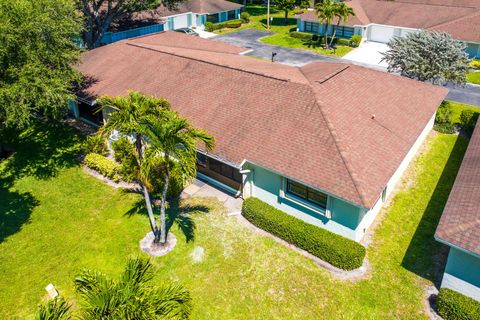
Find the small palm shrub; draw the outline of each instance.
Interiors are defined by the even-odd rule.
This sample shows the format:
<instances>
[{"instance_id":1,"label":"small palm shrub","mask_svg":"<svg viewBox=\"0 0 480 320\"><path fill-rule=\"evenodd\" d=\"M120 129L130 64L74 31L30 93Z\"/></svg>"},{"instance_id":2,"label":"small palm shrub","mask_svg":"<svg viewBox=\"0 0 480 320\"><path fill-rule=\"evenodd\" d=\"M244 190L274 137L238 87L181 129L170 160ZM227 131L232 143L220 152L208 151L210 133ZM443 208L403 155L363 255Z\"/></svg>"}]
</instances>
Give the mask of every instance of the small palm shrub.
<instances>
[{"instance_id":1,"label":"small palm shrub","mask_svg":"<svg viewBox=\"0 0 480 320\"><path fill-rule=\"evenodd\" d=\"M247 12L242 12L240 15L240 19L241 19L243 23L249 23L250 21L250 14Z\"/></svg>"},{"instance_id":2,"label":"small palm shrub","mask_svg":"<svg viewBox=\"0 0 480 320\"><path fill-rule=\"evenodd\" d=\"M70 309L71 307L66 300L59 296L43 304L38 305L35 314L35 320L64 320L71 319Z\"/></svg>"},{"instance_id":3,"label":"small palm shrub","mask_svg":"<svg viewBox=\"0 0 480 320\"><path fill-rule=\"evenodd\" d=\"M352 46L354 47L358 47L360 44L362 40L362 36L358 35L353 35L351 39L352 41Z\"/></svg>"},{"instance_id":4,"label":"small palm shrub","mask_svg":"<svg viewBox=\"0 0 480 320\"><path fill-rule=\"evenodd\" d=\"M98 134L88 136L87 137L84 143L84 151L87 153L95 153L106 156L109 152L106 140L103 136L99 134Z\"/></svg>"}]
</instances>

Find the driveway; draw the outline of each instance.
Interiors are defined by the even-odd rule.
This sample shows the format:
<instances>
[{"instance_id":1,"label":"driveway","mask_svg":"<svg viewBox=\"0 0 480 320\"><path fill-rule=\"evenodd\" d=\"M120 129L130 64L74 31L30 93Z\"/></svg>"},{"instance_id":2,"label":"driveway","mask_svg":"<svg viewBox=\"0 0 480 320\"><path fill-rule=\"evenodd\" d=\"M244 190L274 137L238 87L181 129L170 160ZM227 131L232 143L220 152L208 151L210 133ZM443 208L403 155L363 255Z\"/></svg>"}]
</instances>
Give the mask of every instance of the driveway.
<instances>
[{"instance_id":1,"label":"driveway","mask_svg":"<svg viewBox=\"0 0 480 320\"><path fill-rule=\"evenodd\" d=\"M466 104L468 104L480 107L480 86L473 84L468 84L464 87L457 86L451 85L445 85L450 90L448 94L446 99L449 100Z\"/></svg>"},{"instance_id":2,"label":"driveway","mask_svg":"<svg viewBox=\"0 0 480 320\"><path fill-rule=\"evenodd\" d=\"M373 66L377 68L381 68L385 70L388 66L387 62L382 62L382 54L388 50L388 46L383 43L371 42L363 41L359 47L353 50L345 55L341 59L349 62L358 63L368 66Z\"/></svg>"},{"instance_id":3,"label":"driveway","mask_svg":"<svg viewBox=\"0 0 480 320\"><path fill-rule=\"evenodd\" d=\"M280 46L276 46L260 42L259 39L273 34L274 33L260 30L246 29L237 32L216 36L211 39L243 47L249 50L245 55L257 57L270 60L273 52L277 53L274 61L293 66L302 66L308 63L316 61L339 62L337 58L325 56L308 51L299 49L294 49Z\"/></svg>"}]
</instances>

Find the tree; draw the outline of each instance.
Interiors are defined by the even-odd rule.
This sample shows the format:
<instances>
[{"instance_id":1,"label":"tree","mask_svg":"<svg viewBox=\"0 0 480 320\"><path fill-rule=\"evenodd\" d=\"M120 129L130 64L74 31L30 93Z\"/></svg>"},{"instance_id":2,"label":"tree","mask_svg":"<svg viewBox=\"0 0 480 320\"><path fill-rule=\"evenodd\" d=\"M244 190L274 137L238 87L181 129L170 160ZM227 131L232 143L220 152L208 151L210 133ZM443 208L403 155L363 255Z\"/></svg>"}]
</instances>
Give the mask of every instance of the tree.
<instances>
[{"instance_id":1,"label":"tree","mask_svg":"<svg viewBox=\"0 0 480 320\"><path fill-rule=\"evenodd\" d=\"M98 100L98 104L101 110L106 110L109 114L107 121L101 129L101 133L109 135L116 130L121 134L125 136L132 136L135 140L134 144L137 158L138 166L141 168L144 160L146 146L144 134L147 128L145 122L147 117L157 118L161 118L164 112L170 108L170 104L166 100L144 95L135 91L131 91L127 97L110 97L106 96L102 97ZM150 196L149 186L145 179L138 179L143 193L151 227L154 234L159 232L157 229Z\"/></svg>"},{"instance_id":2,"label":"tree","mask_svg":"<svg viewBox=\"0 0 480 320\"><path fill-rule=\"evenodd\" d=\"M73 41L74 36L80 33L82 22L70 0L0 0L0 128L11 127L22 128L29 124L33 116L38 113L55 118L61 117L68 109L68 101L75 98L72 94L72 84L82 79L74 66L80 58L80 51ZM2 153L2 145L0 140L0 157Z\"/></svg>"},{"instance_id":3,"label":"tree","mask_svg":"<svg viewBox=\"0 0 480 320\"><path fill-rule=\"evenodd\" d=\"M150 261L143 259L137 258L128 260L125 269L118 279L114 280L102 273L91 270L84 270L74 280L76 291L83 298L82 313L82 319L134 319L139 320L162 319L188 319L192 309L190 293L180 284L170 284L152 285L151 281L154 275Z\"/></svg>"},{"instance_id":4,"label":"tree","mask_svg":"<svg viewBox=\"0 0 480 320\"><path fill-rule=\"evenodd\" d=\"M151 157L155 158L160 157L162 160L164 184L161 197L160 214L160 232L155 233L155 243L165 244L167 235L165 210L171 170L175 164L179 165L185 180L196 176L196 152L198 143L204 144L207 150L212 150L214 147L214 138L203 130L199 129L193 128L189 122L181 117L175 112L171 110L164 111L163 117L149 117L145 123L147 129L145 132ZM149 172L148 163L147 168L142 171ZM143 175L148 176L148 173Z\"/></svg>"},{"instance_id":5,"label":"tree","mask_svg":"<svg viewBox=\"0 0 480 320\"><path fill-rule=\"evenodd\" d=\"M317 4L315 8L316 11L321 24L324 24L325 30L324 34L325 40L325 46L328 50L329 46L328 39L328 29L330 25L336 14L336 3L332 0L324 0L321 4Z\"/></svg>"},{"instance_id":6,"label":"tree","mask_svg":"<svg viewBox=\"0 0 480 320\"><path fill-rule=\"evenodd\" d=\"M469 61L468 56L465 51L465 44L459 41L454 40L449 34L429 31L421 31L410 33L405 37L394 37L388 44L389 50L383 54L382 61L388 62L388 72L398 72L402 75L410 78L422 81L427 81L436 84L442 84L448 81L458 84L465 84Z\"/></svg>"},{"instance_id":7,"label":"tree","mask_svg":"<svg viewBox=\"0 0 480 320\"><path fill-rule=\"evenodd\" d=\"M173 9L176 5L185 0L76 0L79 8L83 13L85 17L85 21L84 40L88 48L91 49L98 47L103 36L108 30L113 21L127 18L135 13L156 8L161 4L169 9Z\"/></svg>"},{"instance_id":8,"label":"tree","mask_svg":"<svg viewBox=\"0 0 480 320\"><path fill-rule=\"evenodd\" d=\"M334 40L336 35L337 30L341 22L347 22L350 16L355 16L355 14L354 10L343 2L336 2L334 5L334 12L335 16L337 19L337 23L330 41L330 46L332 46Z\"/></svg>"},{"instance_id":9,"label":"tree","mask_svg":"<svg viewBox=\"0 0 480 320\"><path fill-rule=\"evenodd\" d=\"M288 23L288 13L296 7L308 7L309 3L309 1L303 0L273 0L272 2L275 7L279 10L284 11L285 16L284 17L284 24L287 25Z\"/></svg>"}]
</instances>

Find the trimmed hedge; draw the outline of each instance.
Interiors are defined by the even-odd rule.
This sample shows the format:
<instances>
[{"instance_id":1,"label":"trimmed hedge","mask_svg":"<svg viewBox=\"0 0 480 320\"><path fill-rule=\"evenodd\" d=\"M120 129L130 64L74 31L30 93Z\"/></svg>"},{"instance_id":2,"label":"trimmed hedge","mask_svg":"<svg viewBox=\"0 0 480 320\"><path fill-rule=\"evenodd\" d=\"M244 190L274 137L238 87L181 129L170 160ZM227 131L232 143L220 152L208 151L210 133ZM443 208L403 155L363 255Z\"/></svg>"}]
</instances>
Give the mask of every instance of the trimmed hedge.
<instances>
[{"instance_id":1,"label":"trimmed hedge","mask_svg":"<svg viewBox=\"0 0 480 320\"><path fill-rule=\"evenodd\" d=\"M240 15L240 19L241 19L243 23L249 23L250 21L250 14L247 12L242 12Z\"/></svg>"},{"instance_id":2,"label":"trimmed hedge","mask_svg":"<svg viewBox=\"0 0 480 320\"><path fill-rule=\"evenodd\" d=\"M351 46L352 42L351 39L339 38L337 40L337 44L340 45L347 46Z\"/></svg>"},{"instance_id":3,"label":"trimmed hedge","mask_svg":"<svg viewBox=\"0 0 480 320\"><path fill-rule=\"evenodd\" d=\"M360 44L362 40L362 36L358 35L353 35L351 39L352 43L353 48L354 47L358 47Z\"/></svg>"},{"instance_id":4,"label":"trimmed hedge","mask_svg":"<svg viewBox=\"0 0 480 320\"><path fill-rule=\"evenodd\" d=\"M214 30L219 30L225 28L239 28L242 24L242 20L240 19L235 19L237 20L232 20L216 23L205 22L205 29L209 32L216 31Z\"/></svg>"},{"instance_id":5,"label":"trimmed hedge","mask_svg":"<svg viewBox=\"0 0 480 320\"><path fill-rule=\"evenodd\" d=\"M90 153L85 156L84 161L85 165L92 169L97 171L104 176L109 178L117 182L120 180L118 173L118 165L113 161L109 159L102 155L94 153Z\"/></svg>"},{"instance_id":6,"label":"trimmed hedge","mask_svg":"<svg viewBox=\"0 0 480 320\"><path fill-rule=\"evenodd\" d=\"M288 34L291 36L291 37L306 41L317 41L319 38L319 36L315 34L304 32L293 31Z\"/></svg>"},{"instance_id":7,"label":"trimmed hedge","mask_svg":"<svg viewBox=\"0 0 480 320\"><path fill-rule=\"evenodd\" d=\"M438 314L446 320L480 320L480 302L455 291L447 288L441 288L437 300L437 306Z\"/></svg>"},{"instance_id":8,"label":"trimmed hedge","mask_svg":"<svg viewBox=\"0 0 480 320\"><path fill-rule=\"evenodd\" d=\"M476 59L473 59L469 64L470 68L480 70L480 60Z\"/></svg>"},{"instance_id":9,"label":"trimmed hedge","mask_svg":"<svg viewBox=\"0 0 480 320\"><path fill-rule=\"evenodd\" d=\"M250 197L243 202L242 211L242 215L253 224L262 229L302 249L339 268L346 270L352 270L358 268L362 265L366 252L366 248L354 241L341 236L303 221L275 208L256 198Z\"/></svg>"},{"instance_id":10,"label":"trimmed hedge","mask_svg":"<svg viewBox=\"0 0 480 320\"><path fill-rule=\"evenodd\" d=\"M460 124L470 136L475 128L477 120L478 119L480 114L479 112L475 112L471 110L463 110L460 115Z\"/></svg>"}]
</instances>

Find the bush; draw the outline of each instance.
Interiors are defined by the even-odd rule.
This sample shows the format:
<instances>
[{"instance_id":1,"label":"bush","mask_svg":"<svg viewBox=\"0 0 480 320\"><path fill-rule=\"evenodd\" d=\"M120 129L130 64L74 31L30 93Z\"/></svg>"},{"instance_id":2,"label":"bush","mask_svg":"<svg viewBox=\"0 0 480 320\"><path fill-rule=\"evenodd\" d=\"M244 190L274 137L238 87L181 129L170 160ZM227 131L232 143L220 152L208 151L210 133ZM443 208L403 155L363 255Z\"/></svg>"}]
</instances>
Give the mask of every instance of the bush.
<instances>
[{"instance_id":1,"label":"bush","mask_svg":"<svg viewBox=\"0 0 480 320\"><path fill-rule=\"evenodd\" d=\"M362 40L362 36L358 35L353 35L351 39L352 40L352 44L350 44L354 47L358 47L360 44Z\"/></svg>"},{"instance_id":2,"label":"bush","mask_svg":"<svg viewBox=\"0 0 480 320\"><path fill-rule=\"evenodd\" d=\"M457 132L457 129L455 125L450 123L448 123L436 124L438 123L434 124L434 130L441 133L448 134L453 134Z\"/></svg>"},{"instance_id":3,"label":"bush","mask_svg":"<svg viewBox=\"0 0 480 320\"><path fill-rule=\"evenodd\" d=\"M473 299L455 291L447 288L441 288L437 300L437 306L438 312L441 317L446 320L480 320L480 302Z\"/></svg>"},{"instance_id":4,"label":"bush","mask_svg":"<svg viewBox=\"0 0 480 320\"><path fill-rule=\"evenodd\" d=\"M126 138L122 138L112 143L112 148L114 152L114 156L116 161L120 163L119 172L123 180L129 182L133 182L137 177L138 170L138 166L135 153L135 148L133 144Z\"/></svg>"},{"instance_id":5,"label":"bush","mask_svg":"<svg viewBox=\"0 0 480 320\"><path fill-rule=\"evenodd\" d=\"M294 245L302 249L339 268L346 270L352 270L361 266L366 253L365 247L356 242L326 230L307 223L273 207L256 198L251 197L245 200L242 207L242 215L253 224Z\"/></svg>"},{"instance_id":6,"label":"bush","mask_svg":"<svg viewBox=\"0 0 480 320\"><path fill-rule=\"evenodd\" d=\"M205 25L205 30L209 32L213 32L215 30L214 27L213 23L209 22L205 22L204 27Z\"/></svg>"},{"instance_id":7,"label":"bush","mask_svg":"<svg viewBox=\"0 0 480 320\"><path fill-rule=\"evenodd\" d=\"M337 41L338 44L341 45L346 46L350 46L352 42L350 39L338 38Z\"/></svg>"},{"instance_id":8,"label":"bush","mask_svg":"<svg viewBox=\"0 0 480 320\"><path fill-rule=\"evenodd\" d=\"M293 31L288 34L291 36L291 37L306 41L317 40L318 40L318 35L310 33L305 32L301 32Z\"/></svg>"},{"instance_id":9,"label":"bush","mask_svg":"<svg viewBox=\"0 0 480 320\"><path fill-rule=\"evenodd\" d=\"M84 143L84 151L87 153L95 153L103 155L108 155L109 151L107 145L106 140L103 136L99 134L98 134L88 136L87 137Z\"/></svg>"},{"instance_id":10,"label":"bush","mask_svg":"<svg viewBox=\"0 0 480 320\"><path fill-rule=\"evenodd\" d=\"M480 113L479 112L475 112L471 110L463 110L460 115L460 123L463 128L467 133L471 134L473 131Z\"/></svg>"},{"instance_id":11,"label":"bush","mask_svg":"<svg viewBox=\"0 0 480 320\"><path fill-rule=\"evenodd\" d=\"M175 164L174 168L170 170L169 187L167 193L167 199L177 198L183 190L186 181L185 181L183 176L179 165ZM152 169L152 181L151 181L154 192L155 197L159 198L161 197L164 185L164 168L163 161L159 161L158 163L153 164Z\"/></svg>"},{"instance_id":12,"label":"bush","mask_svg":"<svg viewBox=\"0 0 480 320\"><path fill-rule=\"evenodd\" d=\"M117 182L119 181L118 169L118 165L113 161L109 159L102 155L94 153L90 153L85 156L84 162L86 166L97 171L104 176L113 180Z\"/></svg>"},{"instance_id":13,"label":"bush","mask_svg":"<svg viewBox=\"0 0 480 320\"><path fill-rule=\"evenodd\" d=\"M437 110L435 118L435 123L438 124L452 124L452 113L451 108L449 102L445 101L443 101L440 106Z\"/></svg>"},{"instance_id":14,"label":"bush","mask_svg":"<svg viewBox=\"0 0 480 320\"><path fill-rule=\"evenodd\" d=\"M234 20L226 21L218 24L221 25L221 28L239 28L242 24L242 20L238 19Z\"/></svg>"},{"instance_id":15,"label":"bush","mask_svg":"<svg viewBox=\"0 0 480 320\"><path fill-rule=\"evenodd\" d=\"M243 12L240 14L240 18L243 23L249 23L250 21L250 14L247 12Z\"/></svg>"},{"instance_id":16,"label":"bush","mask_svg":"<svg viewBox=\"0 0 480 320\"><path fill-rule=\"evenodd\" d=\"M480 60L476 59L472 60L469 64L470 68L480 70Z\"/></svg>"}]
</instances>

